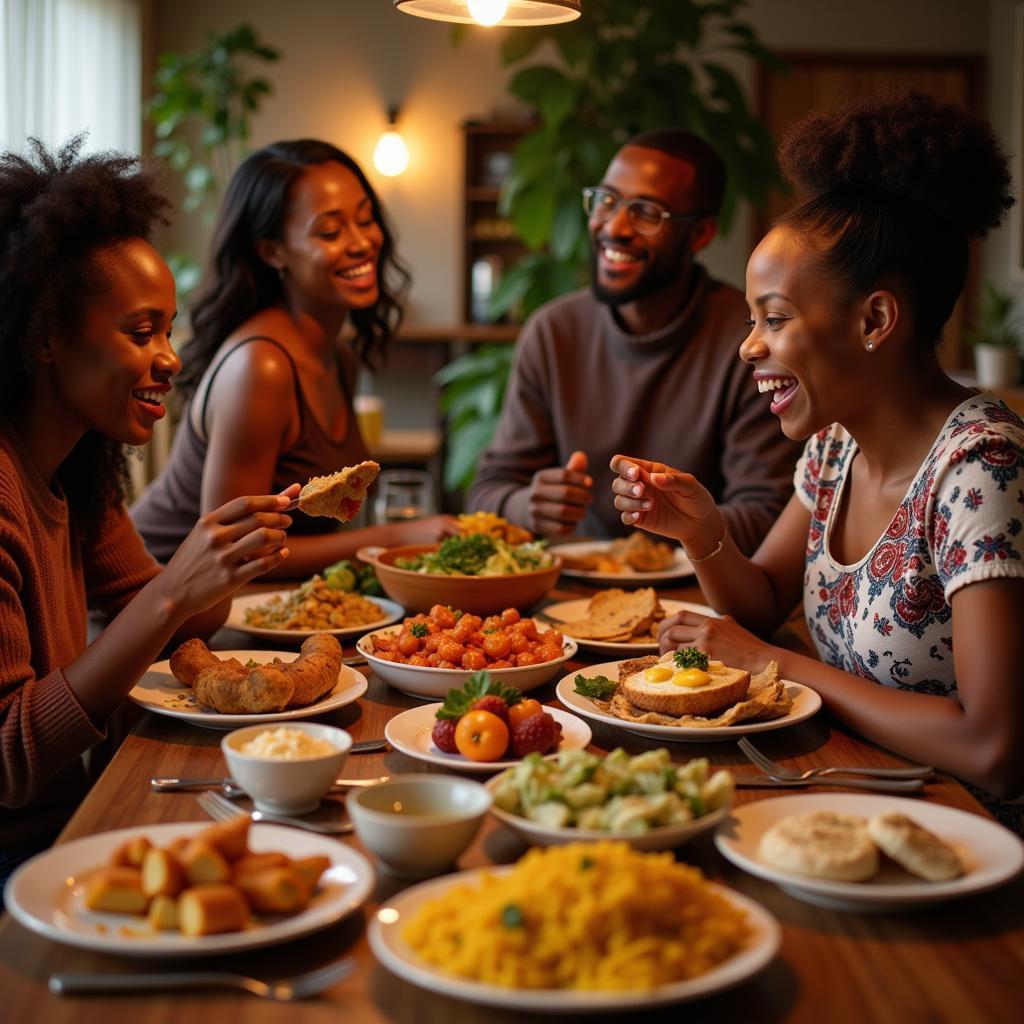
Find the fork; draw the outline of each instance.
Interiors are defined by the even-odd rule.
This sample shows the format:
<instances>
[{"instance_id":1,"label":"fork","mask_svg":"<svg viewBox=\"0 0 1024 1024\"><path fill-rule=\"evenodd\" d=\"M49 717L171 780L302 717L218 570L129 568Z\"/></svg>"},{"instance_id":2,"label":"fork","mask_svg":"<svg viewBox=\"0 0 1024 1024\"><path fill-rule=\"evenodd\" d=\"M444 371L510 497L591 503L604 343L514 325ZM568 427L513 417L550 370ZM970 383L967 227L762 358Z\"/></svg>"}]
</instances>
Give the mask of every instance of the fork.
<instances>
[{"instance_id":1,"label":"fork","mask_svg":"<svg viewBox=\"0 0 1024 1024\"><path fill-rule=\"evenodd\" d=\"M58 973L49 977L49 991L59 995L72 995L81 993L146 991L187 988L237 988L263 998L284 1002L300 1000L324 991L350 974L355 967L355 961L349 958L298 976L267 982L236 973L197 971L130 975L95 973Z\"/></svg>"},{"instance_id":2,"label":"fork","mask_svg":"<svg viewBox=\"0 0 1024 1024\"><path fill-rule=\"evenodd\" d=\"M351 822L314 822L288 816L254 810L248 813L253 822L266 822L286 825L322 834L331 835L344 834L353 831ZM198 795L197 800L200 807L213 819L222 821L229 820L247 812L239 811L237 806L223 796L212 792L205 792Z\"/></svg>"},{"instance_id":3,"label":"fork","mask_svg":"<svg viewBox=\"0 0 1024 1024\"><path fill-rule=\"evenodd\" d=\"M836 767L812 768L800 771L787 768L773 761L761 752L745 737L738 739L738 746L750 761L769 775L791 781L802 781L837 775L866 776L873 779L884 780L922 780L930 778L934 773L930 766L915 766L904 768L860 767Z\"/></svg>"}]
</instances>

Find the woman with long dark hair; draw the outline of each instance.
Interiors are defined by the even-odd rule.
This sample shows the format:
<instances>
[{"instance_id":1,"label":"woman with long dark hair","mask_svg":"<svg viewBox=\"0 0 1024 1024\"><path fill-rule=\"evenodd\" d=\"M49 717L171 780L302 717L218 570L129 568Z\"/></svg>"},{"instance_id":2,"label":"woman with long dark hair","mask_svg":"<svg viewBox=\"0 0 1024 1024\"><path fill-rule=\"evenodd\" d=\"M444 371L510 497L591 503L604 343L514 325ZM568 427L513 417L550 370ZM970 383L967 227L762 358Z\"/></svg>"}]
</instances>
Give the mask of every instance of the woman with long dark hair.
<instances>
[{"instance_id":1,"label":"woman with long dark hair","mask_svg":"<svg viewBox=\"0 0 1024 1024\"><path fill-rule=\"evenodd\" d=\"M792 129L781 147L781 166L807 197L776 224L755 250L746 268L750 334L739 349L787 436L807 440L795 477L795 494L752 559L737 550L709 493L689 474L637 459L615 456L614 502L627 523L680 539L690 553L709 603L736 619L711 619L684 611L661 626L662 649L693 645L734 666L758 670L775 658L784 677L812 685L838 719L876 743L974 783L1002 820L1024 831L1024 689L1020 684L1020 639L1024 632L1024 422L993 395L967 389L944 373L935 350L967 276L969 242L997 226L1012 202L1007 161L987 122L915 92L858 103L809 118ZM800 600L821 662L763 642Z\"/></svg>"},{"instance_id":2,"label":"woman with long dark hair","mask_svg":"<svg viewBox=\"0 0 1024 1024\"><path fill-rule=\"evenodd\" d=\"M401 301L410 277L395 258L393 238L377 196L359 166L338 148L315 139L274 143L252 154L240 165L227 190L213 239L211 263L192 310L192 338L182 351L185 369L178 383L191 399L176 436L168 467L131 511L150 551L161 561L171 556L194 517L234 495L265 489L272 491L364 460L367 453L356 424L352 399L358 361L377 366L401 318ZM306 576L370 543L389 545L436 540L444 524L438 517L402 524L339 532L334 521L297 514L289 540L290 564L280 575ZM347 320L355 332L351 343L341 335Z\"/></svg>"},{"instance_id":3,"label":"woman with long dark hair","mask_svg":"<svg viewBox=\"0 0 1024 1024\"><path fill-rule=\"evenodd\" d=\"M0 416L0 764L0 881L20 861L52 842L89 786L81 755L104 737L105 723L168 641L213 632L225 619L230 596L238 587L286 558L284 508L297 491L234 500L196 522L163 571L146 552L123 506L126 471L124 447L149 441L180 362L170 343L176 295L171 272L147 239L169 205L133 158L110 154L82 157L80 137L52 153L33 139L29 156L0 153ZM87 646L87 609L99 610L112 619L97 639Z\"/></svg>"}]
</instances>

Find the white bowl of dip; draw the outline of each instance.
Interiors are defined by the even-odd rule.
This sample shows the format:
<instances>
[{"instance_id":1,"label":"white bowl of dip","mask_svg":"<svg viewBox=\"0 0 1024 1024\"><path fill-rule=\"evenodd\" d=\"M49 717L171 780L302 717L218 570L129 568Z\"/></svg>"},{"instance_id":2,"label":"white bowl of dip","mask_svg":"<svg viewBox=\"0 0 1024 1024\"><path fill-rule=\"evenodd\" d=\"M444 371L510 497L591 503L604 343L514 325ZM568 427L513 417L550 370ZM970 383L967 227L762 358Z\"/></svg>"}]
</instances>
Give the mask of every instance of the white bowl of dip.
<instances>
[{"instance_id":1,"label":"white bowl of dip","mask_svg":"<svg viewBox=\"0 0 1024 1024\"><path fill-rule=\"evenodd\" d=\"M221 745L231 776L253 800L257 809L270 813L302 814L315 810L343 767L352 744L350 734L339 728L315 723L289 722L251 726L230 732L222 738Z\"/></svg>"}]
</instances>

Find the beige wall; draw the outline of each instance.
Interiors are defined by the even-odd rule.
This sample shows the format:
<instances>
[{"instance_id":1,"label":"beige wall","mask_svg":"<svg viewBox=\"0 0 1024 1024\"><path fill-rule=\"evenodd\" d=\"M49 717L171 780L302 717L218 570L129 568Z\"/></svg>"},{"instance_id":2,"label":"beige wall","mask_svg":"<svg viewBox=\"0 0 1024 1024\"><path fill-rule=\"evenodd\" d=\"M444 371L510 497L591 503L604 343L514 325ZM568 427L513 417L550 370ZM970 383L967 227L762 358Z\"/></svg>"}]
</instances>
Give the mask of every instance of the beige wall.
<instances>
[{"instance_id":1,"label":"beige wall","mask_svg":"<svg viewBox=\"0 0 1024 1024\"><path fill-rule=\"evenodd\" d=\"M256 122L256 146L282 137L321 136L349 150L373 176L371 154L390 102L402 104L402 127L411 148L411 168L400 179L374 179L399 231L401 250L416 275L408 317L416 323L446 323L459 319L461 144L459 125L469 117L486 117L500 104L508 105L497 49L498 31L476 30L458 49L450 46L449 27L398 14L386 0L152 0L154 7L152 23L154 51L194 48L208 28L224 29L246 19L285 56L271 71L276 90ZM1007 26L1015 0L752 0L747 15L768 45L779 49L991 52L994 119L1000 132L1008 133L1011 114L1008 96L1011 56ZM743 217L729 237L715 242L706 259L714 273L741 284L749 243L749 222ZM203 250L202 231L180 217L167 242ZM1008 237L992 242L985 270L1000 281L999 267L1009 265ZM749 79L750 63L740 60L734 67Z\"/></svg>"}]
</instances>

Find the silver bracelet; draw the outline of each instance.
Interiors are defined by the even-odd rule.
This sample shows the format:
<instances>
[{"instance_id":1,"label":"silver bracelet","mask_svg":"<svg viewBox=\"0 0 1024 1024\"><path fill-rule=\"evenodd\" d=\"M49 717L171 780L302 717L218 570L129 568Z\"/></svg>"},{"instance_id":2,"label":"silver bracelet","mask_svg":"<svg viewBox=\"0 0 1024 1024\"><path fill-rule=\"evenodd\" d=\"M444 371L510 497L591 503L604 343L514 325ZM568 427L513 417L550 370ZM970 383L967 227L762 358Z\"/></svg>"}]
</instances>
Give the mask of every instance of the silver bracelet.
<instances>
[{"instance_id":1,"label":"silver bracelet","mask_svg":"<svg viewBox=\"0 0 1024 1024\"><path fill-rule=\"evenodd\" d=\"M713 550L706 555L698 558L694 557L687 552L687 556L692 564L696 564L708 561L720 554L723 549L726 538L728 534L727 524L723 530L722 536Z\"/></svg>"}]
</instances>

